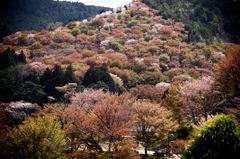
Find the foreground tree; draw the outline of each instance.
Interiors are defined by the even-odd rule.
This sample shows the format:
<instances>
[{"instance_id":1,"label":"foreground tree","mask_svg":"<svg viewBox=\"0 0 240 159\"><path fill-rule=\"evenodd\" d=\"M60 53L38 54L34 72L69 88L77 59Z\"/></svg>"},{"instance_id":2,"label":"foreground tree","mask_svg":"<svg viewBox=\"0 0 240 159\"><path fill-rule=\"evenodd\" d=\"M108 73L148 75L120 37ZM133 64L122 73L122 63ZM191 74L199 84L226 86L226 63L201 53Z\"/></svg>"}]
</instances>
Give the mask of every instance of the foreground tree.
<instances>
[{"instance_id":1,"label":"foreground tree","mask_svg":"<svg viewBox=\"0 0 240 159\"><path fill-rule=\"evenodd\" d=\"M169 132L174 130L176 128L177 124L176 122L172 120L172 112L168 111L166 108L162 107L159 106L161 105L144 102L136 102L134 106L134 111L135 113L133 121L134 128L132 129L137 132L136 133L137 138L142 142L145 149L145 154L147 157L147 150L154 145L155 145L163 140L163 138L167 136Z\"/></svg>"},{"instance_id":2,"label":"foreground tree","mask_svg":"<svg viewBox=\"0 0 240 159\"><path fill-rule=\"evenodd\" d=\"M32 159L37 158L60 159L65 158L63 151L65 150L66 142L65 136L63 131L61 128L61 124L55 117L49 116L42 116L44 117L39 117L35 119L33 118L29 118L26 120L26 124L15 127L7 134L7 139L6 144L4 147L6 151L5 152L6 158L27 158Z\"/></svg>"},{"instance_id":3,"label":"foreground tree","mask_svg":"<svg viewBox=\"0 0 240 159\"><path fill-rule=\"evenodd\" d=\"M216 109L218 103L220 99L219 94L219 92L215 91L213 88L214 80L210 77L203 77L202 79L191 82L192 81L187 82L181 87L180 88L178 92L179 101L180 103L181 101L184 112L184 116L185 115L191 120L196 123L197 123L199 117L200 119L202 115L203 115L207 121L208 115L212 113L214 109Z\"/></svg>"},{"instance_id":4,"label":"foreground tree","mask_svg":"<svg viewBox=\"0 0 240 159\"><path fill-rule=\"evenodd\" d=\"M96 90L96 92L91 89L87 89L82 93L78 94L73 98L72 103L74 103L66 108L61 108L56 110L58 114L61 118L65 124L64 128L70 141L69 144L71 145L70 154L72 156L80 156L82 157L80 152L85 152L85 149L90 150L94 150L94 152L101 154L103 150L102 144L108 145L108 152L116 153L120 151L121 143L123 136L128 136L130 133L130 129L131 125L130 121L131 113L131 106L134 100L130 99L127 95L122 95L106 93ZM84 149L80 151L79 148L84 145ZM91 99L83 99L88 97L92 95Z\"/></svg>"},{"instance_id":5,"label":"foreground tree","mask_svg":"<svg viewBox=\"0 0 240 159\"><path fill-rule=\"evenodd\" d=\"M129 107L131 104L128 99L126 95L123 95L119 96L116 94L110 95L108 94L104 97L106 98L104 102L105 103L98 104L94 107L93 112L94 116L93 117L97 125L99 136L105 136L101 139L104 139L102 140L108 143L108 149L109 153L113 148L113 151L117 152L118 150L116 146L116 142L124 136L130 135L130 133L131 121L130 123L131 112Z\"/></svg>"},{"instance_id":6,"label":"foreground tree","mask_svg":"<svg viewBox=\"0 0 240 159\"><path fill-rule=\"evenodd\" d=\"M212 159L227 158L235 158L235 157L240 155L240 131L239 124L236 119L232 116L228 115L219 115L217 118L205 123L202 128L198 130L195 138L191 144L187 149L185 155L186 158L189 159L210 158Z\"/></svg>"},{"instance_id":7,"label":"foreground tree","mask_svg":"<svg viewBox=\"0 0 240 159\"><path fill-rule=\"evenodd\" d=\"M165 93L165 98L163 100L163 104L174 113L174 117L178 122L178 124L182 124L181 123L183 119L183 114L182 116L183 108L181 107L181 103L179 102L179 98L178 94L179 88L181 86L177 86L173 85L169 87Z\"/></svg>"},{"instance_id":8,"label":"foreground tree","mask_svg":"<svg viewBox=\"0 0 240 159\"><path fill-rule=\"evenodd\" d=\"M219 64L218 69L218 71L216 79L217 79L217 83L222 93L223 93L230 97L240 97L240 49L237 49L231 52L227 52L226 55L227 55L226 58L223 58L221 64Z\"/></svg>"}]
</instances>

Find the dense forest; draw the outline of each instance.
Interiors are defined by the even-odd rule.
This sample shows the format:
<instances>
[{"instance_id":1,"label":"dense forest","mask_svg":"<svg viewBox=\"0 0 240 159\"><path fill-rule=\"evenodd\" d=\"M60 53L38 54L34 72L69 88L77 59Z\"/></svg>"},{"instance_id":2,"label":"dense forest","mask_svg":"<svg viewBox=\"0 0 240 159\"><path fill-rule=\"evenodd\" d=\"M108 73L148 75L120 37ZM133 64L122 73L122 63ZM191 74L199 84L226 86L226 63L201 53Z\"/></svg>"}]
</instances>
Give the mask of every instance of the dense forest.
<instances>
[{"instance_id":1,"label":"dense forest","mask_svg":"<svg viewBox=\"0 0 240 159\"><path fill-rule=\"evenodd\" d=\"M177 21L183 22L186 26L186 28L189 32L189 37L188 41L200 41L207 40L212 41L212 40L221 38L225 41L230 41L240 43L240 30L239 32L240 23L239 18L240 14L239 10L240 6L240 2L237 0L180 0L182 1L176 0L141 0L145 3L151 7L159 10L161 15L165 18L171 18Z\"/></svg>"},{"instance_id":2,"label":"dense forest","mask_svg":"<svg viewBox=\"0 0 240 159\"><path fill-rule=\"evenodd\" d=\"M86 18L91 17L103 11L110 10L109 8L92 6L87 6L82 3L72 2L65 2L49 0L1 0L0 3L1 8L0 13L0 20L1 18L0 27L0 38L16 31L33 30L39 31L46 28L51 23L55 23L57 26L56 22L65 23L69 22L71 20L82 20Z\"/></svg>"},{"instance_id":3,"label":"dense forest","mask_svg":"<svg viewBox=\"0 0 240 159\"><path fill-rule=\"evenodd\" d=\"M122 7L98 14L91 18L81 21L76 20L54 28L38 31L20 31L2 38L0 45L0 154L4 159L27 158L66 159L70 158L93 159L161 159L165 158L182 159L210 159L233 158L240 155L240 45L211 39L214 35L208 37L196 32L193 37L188 25L171 18L165 18L164 14L167 10L154 9L139 1L135 1ZM210 29L206 25L205 30ZM198 5L203 5L199 1ZM198 25L202 24L199 20Z\"/></svg>"}]
</instances>

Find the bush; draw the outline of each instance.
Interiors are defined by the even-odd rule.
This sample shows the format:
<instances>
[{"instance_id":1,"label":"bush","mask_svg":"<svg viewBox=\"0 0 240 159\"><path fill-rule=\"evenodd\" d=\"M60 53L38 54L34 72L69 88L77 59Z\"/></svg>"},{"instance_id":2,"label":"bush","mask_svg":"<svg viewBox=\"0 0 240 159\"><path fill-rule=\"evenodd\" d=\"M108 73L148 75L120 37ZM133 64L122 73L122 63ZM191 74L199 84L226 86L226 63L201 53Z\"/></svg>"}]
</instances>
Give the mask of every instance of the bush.
<instances>
[{"instance_id":1,"label":"bush","mask_svg":"<svg viewBox=\"0 0 240 159\"><path fill-rule=\"evenodd\" d=\"M148 35L147 34L144 38L144 40L148 42L148 41L152 40L152 36Z\"/></svg>"},{"instance_id":2,"label":"bush","mask_svg":"<svg viewBox=\"0 0 240 159\"><path fill-rule=\"evenodd\" d=\"M137 20L133 20L128 23L128 27L137 26L141 25L139 24L141 23Z\"/></svg>"},{"instance_id":3,"label":"bush","mask_svg":"<svg viewBox=\"0 0 240 159\"><path fill-rule=\"evenodd\" d=\"M185 125L187 126L182 126L178 127L178 128L175 133L175 137L178 139L180 139L187 140L191 134L193 130L193 127L191 126Z\"/></svg>"},{"instance_id":4,"label":"bush","mask_svg":"<svg viewBox=\"0 0 240 159\"><path fill-rule=\"evenodd\" d=\"M72 29L71 34L76 37L77 35L81 33L80 29L76 27Z\"/></svg>"},{"instance_id":5,"label":"bush","mask_svg":"<svg viewBox=\"0 0 240 159\"><path fill-rule=\"evenodd\" d=\"M31 49L40 49L42 46L40 42L37 41L35 42L31 45Z\"/></svg>"},{"instance_id":6,"label":"bush","mask_svg":"<svg viewBox=\"0 0 240 159\"><path fill-rule=\"evenodd\" d=\"M239 124L235 118L233 116L229 115L220 115L215 119L205 123L202 128L197 131L195 139L187 149L185 155L186 158L189 159L209 158L213 159L226 158L236 158L233 156L239 156L240 154L240 131Z\"/></svg>"},{"instance_id":7,"label":"bush","mask_svg":"<svg viewBox=\"0 0 240 159\"><path fill-rule=\"evenodd\" d=\"M67 27L70 29L72 29L77 26L77 23L75 22L71 22L67 24Z\"/></svg>"},{"instance_id":8,"label":"bush","mask_svg":"<svg viewBox=\"0 0 240 159\"><path fill-rule=\"evenodd\" d=\"M169 81L169 77L164 75L163 75L160 80L161 82L165 82L168 83Z\"/></svg>"},{"instance_id":9,"label":"bush","mask_svg":"<svg viewBox=\"0 0 240 159\"><path fill-rule=\"evenodd\" d=\"M22 34L18 37L19 45L23 46L28 44L29 43L27 35L23 33L24 34Z\"/></svg>"},{"instance_id":10,"label":"bush","mask_svg":"<svg viewBox=\"0 0 240 159\"><path fill-rule=\"evenodd\" d=\"M163 54L159 56L159 61L162 62L166 63L170 61L170 56L169 58L168 54Z\"/></svg>"},{"instance_id":11,"label":"bush","mask_svg":"<svg viewBox=\"0 0 240 159\"><path fill-rule=\"evenodd\" d=\"M202 66L204 62L202 59L196 58L192 61L192 63L193 65L198 67L202 67Z\"/></svg>"},{"instance_id":12,"label":"bush","mask_svg":"<svg viewBox=\"0 0 240 159\"><path fill-rule=\"evenodd\" d=\"M109 45L113 50L117 51L122 52L124 48L118 41L111 41L110 40Z\"/></svg>"},{"instance_id":13,"label":"bush","mask_svg":"<svg viewBox=\"0 0 240 159\"><path fill-rule=\"evenodd\" d=\"M53 41L57 43L61 43L65 42L72 43L76 40L75 39L71 34L63 32L57 32L53 37Z\"/></svg>"}]
</instances>

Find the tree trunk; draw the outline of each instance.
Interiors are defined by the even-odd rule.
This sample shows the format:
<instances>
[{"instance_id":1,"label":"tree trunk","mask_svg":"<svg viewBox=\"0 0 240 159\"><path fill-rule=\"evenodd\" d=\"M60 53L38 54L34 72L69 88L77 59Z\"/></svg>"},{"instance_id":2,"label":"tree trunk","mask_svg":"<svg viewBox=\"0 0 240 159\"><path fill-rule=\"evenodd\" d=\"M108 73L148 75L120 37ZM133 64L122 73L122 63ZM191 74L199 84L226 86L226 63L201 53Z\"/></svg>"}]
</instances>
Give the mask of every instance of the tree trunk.
<instances>
[{"instance_id":1,"label":"tree trunk","mask_svg":"<svg viewBox=\"0 0 240 159\"><path fill-rule=\"evenodd\" d=\"M91 137L91 143L100 151L98 152L102 152L100 153L104 152L102 148L98 143L98 141L97 143L93 137Z\"/></svg>"},{"instance_id":2,"label":"tree trunk","mask_svg":"<svg viewBox=\"0 0 240 159\"><path fill-rule=\"evenodd\" d=\"M108 151L110 154L111 150L111 142L109 142Z\"/></svg>"},{"instance_id":3,"label":"tree trunk","mask_svg":"<svg viewBox=\"0 0 240 159\"><path fill-rule=\"evenodd\" d=\"M145 156L148 156L147 149L147 147L145 147Z\"/></svg>"}]
</instances>

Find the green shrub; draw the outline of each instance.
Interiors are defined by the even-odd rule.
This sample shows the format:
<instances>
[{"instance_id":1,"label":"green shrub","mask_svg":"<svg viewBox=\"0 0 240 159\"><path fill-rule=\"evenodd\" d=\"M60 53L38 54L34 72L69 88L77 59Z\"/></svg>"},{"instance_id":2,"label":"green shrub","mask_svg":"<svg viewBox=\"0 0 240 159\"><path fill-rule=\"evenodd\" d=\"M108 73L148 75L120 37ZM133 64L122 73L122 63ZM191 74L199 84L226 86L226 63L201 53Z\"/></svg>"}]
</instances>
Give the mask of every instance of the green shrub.
<instances>
[{"instance_id":1,"label":"green shrub","mask_svg":"<svg viewBox=\"0 0 240 159\"><path fill-rule=\"evenodd\" d=\"M76 27L72 29L71 34L76 37L79 33L80 34L81 31L80 30L78 27Z\"/></svg>"},{"instance_id":2,"label":"green shrub","mask_svg":"<svg viewBox=\"0 0 240 159\"><path fill-rule=\"evenodd\" d=\"M18 37L19 45L23 46L28 44L29 40L28 42L28 36L25 34L23 33Z\"/></svg>"},{"instance_id":3,"label":"green shrub","mask_svg":"<svg viewBox=\"0 0 240 159\"><path fill-rule=\"evenodd\" d=\"M178 127L178 128L175 133L175 137L178 139L180 139L187 140L193 131L193 127L189 125L184 125L186 126L182 126Z\"/></svg>"},{"instance_id":4,"label":"green shrub","mask_svg":"<svg viewBox=\"0 0 240 159\"><path fill-rule=\"evenodd\" d=\"M179 57L175 56L173 56L171 57L172 61L174 60L179 61Z\"/></svg>"},{"instance_id":5,"label":"green shrub","mask_svg":"<svg viewBox=\"0 0 240 159\"><path fill-rule=\"evenodd\" d=\"M202 59L196 58L194 60L193 58L192 64L198 67L202 67L204 61Z\"/></svg>"},{"instance_id":6,"label":"green shrub","mask_svg":"<svg viewBox=\"0 0 240 159\"><path fill-rule=\"evenodd\" d=\"M167 82L168 84L169 81L169 77L164 75L163 75L160 80L162 82Z\"/></svg>"},{"instance_id":7,"label":"green shrub","mask_svg":"<svg viewBox=\"0 0 240 159\"><path fill-rule=\"evenodd\" d=\"M229 158L236 158L233 156L239 156L240 152L240 131L239 124L235 118L234 116L228 115L219 115L217 118L205 123L202 128L200 128L197 132L195 136L197 136L195 138L189 147L187 147L185 154L185 158L188 159L200 159L207 158L212 159Z\"/></svg>"},{"instance_id":8,"label":"green shrub","mask_svg":"<svg viewBox=\"0 0 240 159\"><path fill-rule=\"evenodd\" d=\"M113 50L117 51L122 52L124 48L118 41L111 41L110 40L109 45Z\"/></svg>"},{"instance_id":9,"label":"green shrub","mask_svg":"<svg viewBox=\"0 0 240 159\"><path fill-rule=\"evenodd\" d=\"M166 63L170 61L170 56L169 58L168 54L163 54L159 56L159 61L162 62Z\"/></svg>"},{"instance_id":10,"label":"green shrub","mask_svg":"<svg viewBox=\"0 0 240 159\"><path fill-rule=\"evenodd\" d=\"M75 22L71 22L67 24L67 27L70 29L72 29L76 27L77 25L77 23Z\"/></svg>"},{"instance_id":11,"label":"green shrub","mask_svg":"<svg viewBox=\"0 0 240 159\"><path fill-rule=\"evenodd\" d=\"M144 40L148 42L148 41L152 40L152 36L148 35L147 34L144 38Z\"/></svg>"},{"instance_id":12,"label":"green shrub","mask_svg":"<svg viewBox=\"0 0 240 159\"><path fill-rule=\"evenodd\" d=\"M133 20L128 23L128 27L137 26L141 25L139 24L141 23L137 20Z\"/></svg>"}]
</instances>

